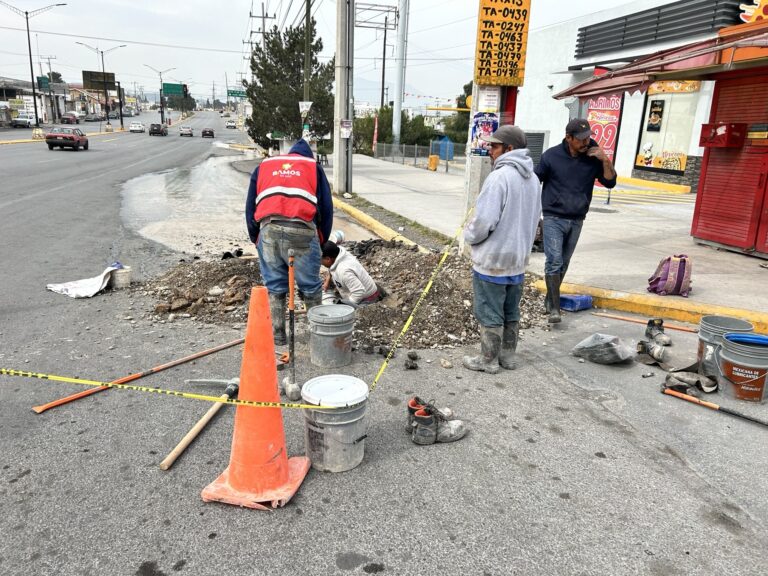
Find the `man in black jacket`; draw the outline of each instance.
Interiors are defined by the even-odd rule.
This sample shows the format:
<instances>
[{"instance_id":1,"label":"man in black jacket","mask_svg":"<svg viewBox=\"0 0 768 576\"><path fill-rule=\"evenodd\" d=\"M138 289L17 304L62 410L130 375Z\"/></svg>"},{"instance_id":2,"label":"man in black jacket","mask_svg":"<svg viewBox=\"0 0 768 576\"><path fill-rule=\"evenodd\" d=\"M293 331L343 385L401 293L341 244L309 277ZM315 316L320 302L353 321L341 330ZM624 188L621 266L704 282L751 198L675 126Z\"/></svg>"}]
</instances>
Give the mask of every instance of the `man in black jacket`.
<instances>
[{"instance_id":1,"label":"man in black jacket","mask_svg":"<svg viewBox=\"0 0 768 576\"><path fill-rule=\"evenodd\" d=\"M603 150L591 137L592 133L589 123L583 119L572 119L567 123L565 137L562 143L549 149L543 153L539 164L535 171L542 184L543 242L546 259L545 266L545 277L547 288L546 306L550 323L560 322L560 287L579 238L583 222L590 207L595 179L608 189L616 186L616 173L612 163Z\"/></svg>"}]
</instances>

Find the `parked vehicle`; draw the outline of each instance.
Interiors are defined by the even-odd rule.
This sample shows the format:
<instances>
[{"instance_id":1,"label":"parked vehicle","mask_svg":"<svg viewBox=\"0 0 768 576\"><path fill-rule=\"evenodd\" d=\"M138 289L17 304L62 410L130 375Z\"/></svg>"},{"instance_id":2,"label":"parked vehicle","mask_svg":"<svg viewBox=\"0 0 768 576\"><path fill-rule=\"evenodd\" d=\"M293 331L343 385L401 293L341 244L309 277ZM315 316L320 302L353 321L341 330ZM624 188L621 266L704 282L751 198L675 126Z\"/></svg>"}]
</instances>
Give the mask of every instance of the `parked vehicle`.
<instances>
[{"instance_id":1,"label":"parked vehicle","mask_svg":"<svg viewBox=\"0 0 768 576\"><path fill-rule=\"evenodd\" d=\"M130 126L129 127L129 131L133 133L134 132L144 133L145 131L145 126L140 122L131 122Z\"/></svg>"},{"instance_id":2,"label":"parked vehicle","mask_svg":"<svg viewBox=\"0 0 768 576\"><path fill-rule=\"evenodd\" d=\"M63 148L68 147L73 148L74 151L79 151L81 145L85 151L89 149L89 143L88 139L82 131L78 128L62 128L56 127L46 134L45 141L50 151L55 147Z\"/></svg>"},{"instance_id":3,"label":"parked vehicle","mask_svg":"<svg viewBox=\"0 0 768 576\"><path fill-rule=\"evenodd\" d=\"M210 128L205 128L202 130L201 137L203 138L207 137L214 138L214 130Z\"/></svg>"},{"instance_id":4,"label":"parked vehicle","mask_svg":"<svg viewBox=\"0 0 768 576\"><path fill-rule=\"evenodd\" d=\"M98 113L90 113L86 115L85 120L87 122L98 122L104 119L102 114Z\"/></svg>"},{"instance_id":5,"label":"parked vehicle","mask_svg":"<svg viewBox=\"0 0 768 576\"><path fill-rule=\"evenodd\" d=\"M30 116L25 113L20 113L18 116L12 119L10 125L14 128L30 128L35 125L34 117Z\"/></svg>"},{"instance_id":6,"label":"parked vehicle","mask_svg":"<svg viewBox=\"0 0 768 576\"><path fill-rule=\"evenodd\" d=\"M80 110L72 110L74 111L65 112L65 114L71 114L76 116L80 121L84 120L87 114L84 111Z\"/></svg>"},{"instance_id":7,"label":"parked vehicle","mask_svg":"<svg viewBox=\"0 0 768 576\"><path fill-rule=\"evenodd\" d=\"M150 125L149 134L150 136L155 135L168 136L168 129L164 124L154 123Z\"/></svg>"},{"instance_id":8,"label":"parked vehicle","mask_svg":"<svg viewBox=\"0 0 768 576\"><path fill-rule=\"evenodd\" d=\"M60 121L61 124L79 124L80 122L79 118L74 114L70 113L66 113L61 116Z\"/></svg>"},{"instance_id":9,"label":"parked vehicle","mask_svg":"<svg viewBox=\"0 0 768 576\"><path fill-rule=\"evenodd\" d=\"M179 131L179 135L182 136L188 136L193 137L193 131L192 127L184 125L180 127Z\"/></svg>"}]
</instances>

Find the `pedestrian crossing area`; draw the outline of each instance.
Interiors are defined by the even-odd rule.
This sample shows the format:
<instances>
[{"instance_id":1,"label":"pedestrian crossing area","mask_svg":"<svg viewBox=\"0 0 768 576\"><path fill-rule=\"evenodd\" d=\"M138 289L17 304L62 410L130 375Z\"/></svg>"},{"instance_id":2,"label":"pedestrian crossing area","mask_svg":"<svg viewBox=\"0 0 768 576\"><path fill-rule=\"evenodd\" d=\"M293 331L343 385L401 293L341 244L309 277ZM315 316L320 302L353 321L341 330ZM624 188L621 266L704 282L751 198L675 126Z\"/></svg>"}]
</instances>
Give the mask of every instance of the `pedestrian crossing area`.
<instances>
[{"instance_id":1,"label":"pedestrian crossing area","mask_svg":"<svg viewBox=\"0 0 768 576\"><path fill-rule=\"evenodd\" d=\"M672 193L660 191L648 190L630 190L614 189L610 191L610 205L661 205L665 204L676 205L691 205L695 204L696 194L688 193ZM603 188L594 187L592 204L606 204L609 197L609 191Z\"/></svg>"}]
</instances>

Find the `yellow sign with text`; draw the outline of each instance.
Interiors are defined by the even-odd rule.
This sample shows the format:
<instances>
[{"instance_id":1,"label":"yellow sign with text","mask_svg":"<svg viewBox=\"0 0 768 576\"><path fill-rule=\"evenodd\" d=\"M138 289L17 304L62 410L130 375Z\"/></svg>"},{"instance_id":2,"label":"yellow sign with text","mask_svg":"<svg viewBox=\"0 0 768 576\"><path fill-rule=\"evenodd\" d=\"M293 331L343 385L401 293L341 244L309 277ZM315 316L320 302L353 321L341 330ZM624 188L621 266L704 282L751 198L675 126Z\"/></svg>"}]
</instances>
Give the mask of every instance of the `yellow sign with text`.
<instances>
[{"instance_id":1,"label":"yellow sign with text","mask_svg":"<svg viewBox=\"0 0 768 576\"><path fill-rule=\"evenodd\" d=\"M531 0L480 0L476 49L474 82L479 85L512 86L522 86L524 81L525 63L530 15Z\"/></svg>"}]
</instances>

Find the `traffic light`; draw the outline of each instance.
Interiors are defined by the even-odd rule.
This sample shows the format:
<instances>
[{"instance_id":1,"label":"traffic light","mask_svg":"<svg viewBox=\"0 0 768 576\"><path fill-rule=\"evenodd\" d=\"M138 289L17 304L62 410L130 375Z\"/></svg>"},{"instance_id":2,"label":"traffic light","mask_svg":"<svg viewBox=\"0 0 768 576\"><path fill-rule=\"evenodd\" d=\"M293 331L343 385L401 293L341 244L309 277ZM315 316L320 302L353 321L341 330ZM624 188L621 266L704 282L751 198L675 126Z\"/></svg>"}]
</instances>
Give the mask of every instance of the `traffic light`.
<instances>
[{"instance_id":1,"label":"traffic light","mask_svg":"<svg viewBox=\"0 0 768 576\"><path fill-rule=\"evenodd\" d=\"M182 86L183 96L185 99L189 97L188 87L187 84L183 84Z\"/></svg>"}]
</instances>

